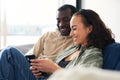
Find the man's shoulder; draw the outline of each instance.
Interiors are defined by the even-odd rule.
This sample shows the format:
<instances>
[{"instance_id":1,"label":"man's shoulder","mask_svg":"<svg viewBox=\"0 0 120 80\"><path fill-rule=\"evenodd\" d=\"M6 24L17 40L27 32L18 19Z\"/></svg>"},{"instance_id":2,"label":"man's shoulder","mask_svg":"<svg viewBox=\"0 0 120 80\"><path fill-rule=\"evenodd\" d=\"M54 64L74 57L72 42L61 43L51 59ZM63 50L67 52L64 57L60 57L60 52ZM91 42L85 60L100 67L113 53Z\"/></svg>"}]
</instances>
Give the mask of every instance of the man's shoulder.
<instances>
[{"instance_id":1,"label":"man's shoulder","mask_svg":"<svg viewBox=\"0 0 120 80\"><path fill-rule=\"evenodd\" d=\"M54 31L47 31L49 32L45 32L41 37L42 38L54 38L58 37L58 32Z\"/></svg>"},{"instance_id":2,"label":"man's shoulder","mask_svg":"<svg viewBox=\"0 0 120 80\"><path fill-rule=\"evenodd\" d=\"M54 36L58 35L57 31L49 31L45 33L44 34L44 35L49 36Z\"/></svg>"}]
</instances>

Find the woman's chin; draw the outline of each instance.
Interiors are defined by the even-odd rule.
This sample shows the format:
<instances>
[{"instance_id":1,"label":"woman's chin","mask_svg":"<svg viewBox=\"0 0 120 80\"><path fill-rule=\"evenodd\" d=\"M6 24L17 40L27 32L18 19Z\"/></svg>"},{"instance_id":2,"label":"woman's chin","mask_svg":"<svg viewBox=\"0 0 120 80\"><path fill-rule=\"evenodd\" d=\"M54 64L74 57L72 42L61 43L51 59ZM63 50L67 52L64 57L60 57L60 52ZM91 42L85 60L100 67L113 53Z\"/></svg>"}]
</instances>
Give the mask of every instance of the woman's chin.
<instances>
[{"instance_id":1,"label":"woman's chin","mask_svg":"<svg viewBox=\"0 0 120 80\"><path fill-rule=\"evenodd\" d=\"M81 43L76 41L74 41L74 44L77 45L81 45Z\"/></svg>"},{"instance_id":2,"label":"woman's chin","mask_svg":"<svg viewBox=\"0 0 120 80\"><path fill-rule=\"evenodd\" d=\"M76 45L78 45L78 43L76 42L73 43Z\"/></svg>"}]
</instances>

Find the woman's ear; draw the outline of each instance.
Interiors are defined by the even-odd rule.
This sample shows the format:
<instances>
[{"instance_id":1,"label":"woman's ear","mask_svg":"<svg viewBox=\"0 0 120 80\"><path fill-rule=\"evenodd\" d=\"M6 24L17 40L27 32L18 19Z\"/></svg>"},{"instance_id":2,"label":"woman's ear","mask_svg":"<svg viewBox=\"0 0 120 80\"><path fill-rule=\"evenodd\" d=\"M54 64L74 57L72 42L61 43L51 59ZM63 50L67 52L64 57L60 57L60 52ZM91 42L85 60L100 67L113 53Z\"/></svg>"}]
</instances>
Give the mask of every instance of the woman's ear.
<instances>
[{"instance_id":1,"label":"woman's ear","mask_svg":"<svg viewBox=\"0 0 120 80\"><path fill-rule=\"evenodd\" d=\"M88 33L92 32L93 27L94 26L90 25L87 30Z\"/></svg>"}]
</instances>

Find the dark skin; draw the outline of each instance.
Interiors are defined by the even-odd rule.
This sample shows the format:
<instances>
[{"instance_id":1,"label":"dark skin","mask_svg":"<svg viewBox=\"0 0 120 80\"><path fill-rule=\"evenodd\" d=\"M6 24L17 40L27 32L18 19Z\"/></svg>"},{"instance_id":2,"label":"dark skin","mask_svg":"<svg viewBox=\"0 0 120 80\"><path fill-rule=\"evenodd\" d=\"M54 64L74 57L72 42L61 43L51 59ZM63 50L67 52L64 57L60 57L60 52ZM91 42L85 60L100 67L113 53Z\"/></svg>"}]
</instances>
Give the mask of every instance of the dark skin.
<instances>
[{"instance_id":1,"label":"dark skin","mask_svg":"<svg viewBox=\"0 0 120 80\"><path fill-rule=\"evenodd\" d=\"M71 10L69 9L65 9L67 10L60 11L58 12L57 19L57 25L60 32L62 36L69 36L71 29L70 28L70 24L71 14Z\"/></svg>"},{"instance_id":2,"label":"dark skin","mask_svg":"<svg viewBox=\"0 0 120 80\"><path fill-rule=\"evenodd\" d=\"M57 19L57 25L60 32L62 36L69 36L71 30L70 25L70 20L72 16L71 15L71 10L69 9L65 9L67 10L60 11L58 12ZM44 66L42 62L40 61L42 60L37 59L32 61L31 62L32 67L31 65L30 69L34 75L35 77L39 77L43 74L39 71L41 70L36 69L38 68L39 65L40 67L39 62ZM49 68L48 67L48 71L46 70L43 71L45 72L49 72L49 70L52 70L50 72L53 72L60 68L59 66L54 63L50 60L47 60L45 63L47 64L45 66L49 64L49 65L53 65L55 67ZM48 62L50 63L47 63Z\"/></svg>"}]
</instances>

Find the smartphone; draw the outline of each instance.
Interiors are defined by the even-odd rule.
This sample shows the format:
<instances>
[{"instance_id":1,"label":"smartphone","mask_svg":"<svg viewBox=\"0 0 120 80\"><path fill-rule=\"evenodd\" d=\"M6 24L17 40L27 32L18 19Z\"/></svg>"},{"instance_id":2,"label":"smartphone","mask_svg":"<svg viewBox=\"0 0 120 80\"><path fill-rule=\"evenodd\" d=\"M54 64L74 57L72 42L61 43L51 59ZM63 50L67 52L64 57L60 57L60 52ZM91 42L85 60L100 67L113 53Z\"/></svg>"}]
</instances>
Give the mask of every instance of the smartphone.
<instances>
[{"instance_id":1,"label":"smartphone","mask_svg":"<svg viewBox=\"0 0 120 80\"><path fill-rule=\"evenodd\" d=\"M29 62L29 64L31 59L35 59L35 55L27 55L25 56L28 62Z\"/></svg>"},{"instance_id":2,"label":"smartphone","mask_svg":"<svg viewBox=\"0 0 120 80\"><path fill-rule=\"evenodd\" d=\"M29 62L29 64L31 59L35 59L35 55L27 55L25 56L28 62ZM42 76L48 77L50 75L44 72L41 72L42 74Z\"/></svg>"}]
</instances>

